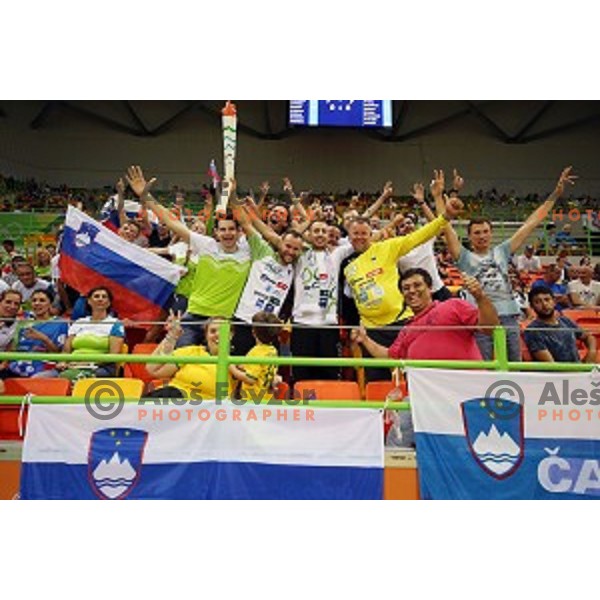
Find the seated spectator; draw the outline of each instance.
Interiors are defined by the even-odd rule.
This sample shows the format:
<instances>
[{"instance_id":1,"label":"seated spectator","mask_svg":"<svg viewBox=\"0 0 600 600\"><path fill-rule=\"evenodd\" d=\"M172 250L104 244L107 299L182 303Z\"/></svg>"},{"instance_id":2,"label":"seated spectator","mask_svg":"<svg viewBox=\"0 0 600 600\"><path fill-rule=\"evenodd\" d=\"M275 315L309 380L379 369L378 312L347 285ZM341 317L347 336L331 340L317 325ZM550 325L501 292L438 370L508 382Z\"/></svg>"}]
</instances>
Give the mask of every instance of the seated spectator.
<instances>
[{"instance_id":1,"label":"seated spectator","mask_svg":"<svg viewBox=\"0 0 600 600\"><path fill-rule=\"evenodd\" d=\"M557 283L561 284L565 284L573 278L571 275L571 271L573 267L572 263L569 260L569 252L565 249L561 249L558 253L556 263L561 272L560 277Z\"/></svg>"},{"instance_id":2,"label":"seated spectator","mask_svg":"<svg viewBox=\"0 0 600 600\"><path fill-rule=\"evenodd\" d=\"M113 298L112 293L109 289L102 287L96 287L89 291L87 299L87 304L91 312L90 316L79 318L69 328L68 335L63 348L64 353L82 354L82 359L87 354L120 354L123 347L125 333L123 325L110 313ZM117 365L113 363L103 363L99 365L87 362L83 364L75 363L58 363L57 368L62 371L61 376L72 380L82 377L115 377L117 372Z\"/></svg>"},{"instance_id":3,"label":"seated spectator","mask_svg":"<svg viewBox=\"0 0 600 600\"><path fill-rule=\"evenodd\" d=\"M16 270L19 264L24 263L28 264L24 256L16 255L11 258L10 262L5 264L2 270L2 278L5 283L9 286L11 286L19 280L16 274Z\"/></svg>"},{"instance_id":4,"label":"seated spectator","mask_svg":"<svg viewBox=\"0 0 600 600\"><path fill-rule=\"evenodd\" d=\"M519 306L521 318L528 318L530 314L529 304L527 294L524 288L524 285L515 269L510 264L509 269L509 277L512 287L513 297Z\"/></svg>"},{"instance_id":5,"label":"seated spectator","mask_svg":"<svg viewBox=\"0 0 600 600\"><path fill-rule=\"evenodd\" d=\"M524 250L524 254L518 257L516 266L518 271L520 272L541 271L541 263L540 258L534 255L534 247L531 245L527 245Z\"/></svg>"},{"instance_id":6,"label":"seated spectator","mask_svg":"<svg viewBox=\"0 0 600 600\"><path fill-rule=\"evenodd\" d=\"M406 302L415 315L399 333L391 347L387 348L370 339L364 327L352 336L366 348L371 355L378 358L389 358L457 360L483 360L475 337L476 327L486 327L483 332L492 335L492 327L499 325L498 316L493 304L483 292L479 283L474 277L465 276L465 286L477 302L477 307L462 299L452 298L442 302L434 301L432 297L432 278L425 269L415 268L405 272L402 277L401 288ZM465 330L455 326L465 326ZM453 328L444 329L445 325Z\"/></svg>"},{"instance_id":7,"label":"seated spectator","mask_svg":"<svg viewBox=\"0 0 600 600\"><path fill-rule=\"evenodd\" d=\"M547 362L566 362L579 363L580 359L577 347L576 340L580 338L585 344L588 351L585 362L590 363L596 363L596 338L591 334L583 331L571 320L557 313L554 294L550 288L544 285L540 285L530 291L529 302L537 317L525 330L524 339L534 361Z\"/></svg>"},{"instance_id":8,"label":"seated spectator","mask_svg":"<svg viewBox=\"0 0 600 600\"><path fill-rule=\"evenodd\" d=\"M567 246L573 246L577 244L576 239L572 236L571 231L571 225L568 223L563 226L562 230L556 233L554 237L553 243L560 245Z\"/></svg>"},{"instance_id":9,"label":"seated spectator","mask_svg":"<svg viewBox=\"0 0 600 600\"><path fill-rule=\"evenodd\" d=\"M185 364L181 365L168 363L170 364L146 364L146 368L151 376L158 379L170 379L169 383L165 386L155 390L149 395L153 397L168 397L200 399L216 399L217 383L217 364ZM163 340L155 350L152 355L177 357L188 356L214 356L218 355L219 329L223 320L219 318L209 318L204 325L204 337L207 345L192 345L174 349L183 332L180 322L181 318L181 313L174 314L172 310L165 326L167 334ZM232 393L235 385L230 368L229 389Z\"/></svg>"},{"instance_id":10,"label":"seated spectator","mask_svg":"<svg viewBox=\"0 0 600 600\"><path fill-rule=\"evenodd\" d=\"M568 290L570 301L574 307L597 307L600 303L600 282L592 280L594 269L590 266L582 266L574 269L578 276L578 278L568 283Z\"/></svg>"},{"instance_id":11,"label":"seated spectator","mask_svg":"<svg viewBox=\"0 0 600 600\"><path fill-rule=\"evenodd\" d=\"M51 263L52 257L49 251L45 248L39 248L36 253L35 260L35 273L38 278L48 281L52 281L52 265Z\"/></svg>"},{"instance_id":12,"label":"seated spectator","mask_svg":"<svg viewBox=\"0 0 600 600\"><path fill-rule=\"evenodd\" d=\"M11 289L0 292L0 351L5 351L12 350L14 343L14 339L17 326L17 322L16 318L21 306L21 294ZM4 392L4 386L2 380L14 376L12 372L8 367L7 362L0 362L0 393Z\"/></svg>"},{"instance_id":13,"label":"seated spectator","mask_svg":"<svg viewBox=\"0 0 600 600\"><path fill-rule=\"evenodd\" d=\"M241 366L231 365L231 372L234 378L241 382L240 396L242 399L255 400L272 397L277 371L276 365L260 365L249 364ZM261 311L252 316L252 322L253 326L252 331L256 344L247 354L248 357L278 357L278 352L276 346L281 329L282 323L274 314Z\"/></svg>"},{"instance_id":14,"label":"seated spectator","mask_svg":"<svg viewBox=\"0 0 600 600\"><path fill-rule=\"evenodd\" d=\"M6 239L2 241L3 250L4 249L10 259L11 259L16 255L15 246L15 242L11 239Z\"/></svg>"},{"instance_id":15,"label":"seated spectator","mask_svg":"<svg viewBox=\"0 0 600 600\"><path fill-rule=\"evenodd\" d=\"M531 289L533 290L541 286L550 289L555 300L557 310L561 311L570 307L570 300L568 296L568 290L566 284L562 284L558 283L561 276L561 271L555 262L548 266L543 278L536 280L532 285Z\"/></svg>"},{"instance_id":16,"label":"seated spectator","mask_svg":"<svg viewBox=\"0 0 600 600\"><path fill-rule=\"evenodd\" d=\"M23 307L26 311L31 309L31 299L34 292L40 290L48 290L54 296L52 285L49 281L37 277L33 266L24 262L17 265L16 273L18 280L10 288L19 292L22 297Z\"/></svg>"},{"instance_id":17,"label":"seated spectator","mask_svg":"<svg viewBox=\"0 0 600 600\"><path fill-rule=\"evenodd\" d=\"M26 319L34 319L35 323L19 326L15 337L16 341L16 351L29 353L36 352L43 353L48 352L57 353L61 352L69 329L66 321L56 319L51 312L53 299L48 290L39 290L33 293L31 300L32 312L26 315ZM58 377L58 372L55 368L56 363L42 360L31 361L23 360L21 361L13 361L8 365L15 377Z\"/></svg>"}]
</instances>

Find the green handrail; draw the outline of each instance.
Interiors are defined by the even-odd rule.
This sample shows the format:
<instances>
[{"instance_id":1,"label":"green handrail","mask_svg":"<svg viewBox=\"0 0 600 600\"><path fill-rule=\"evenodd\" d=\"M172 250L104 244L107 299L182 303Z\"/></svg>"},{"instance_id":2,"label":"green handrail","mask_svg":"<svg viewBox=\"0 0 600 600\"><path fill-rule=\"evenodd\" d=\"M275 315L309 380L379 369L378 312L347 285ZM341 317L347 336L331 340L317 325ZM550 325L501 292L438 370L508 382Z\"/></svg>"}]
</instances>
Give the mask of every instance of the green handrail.
<instances>
[{"instance_id":1,"label":"green handrail","mask_svg":"<svg viewBox=\"0 0 600 600\"><path fill-rule=\"evenodd\" d=\"M586 372L596 369L598 365L585 363L567 363L511 362L508 359L505 329L501 326L494 328L493 335L495 360L487 361L410 360L398 359L350 358L316 358L283 356L279 357L263 357L229 356L231 324L225 320L220 326L218 352L218 356L188 357L180 357L152 355L108 354L77 354L43 353L44 360L61 362L128 363L166 364L176 362L180 364L217 364L217 402L224 400L227 396L228 384L228 369L231 364L248 364L286 366L320 366L402 368L410 367L417 368L457 369L469 370L530 371L546 372L551 371L576 372ZM383 402L331 401L308 400L301 404L294 399L283 401L282 405L326 407L352 407L387 408L394 410L407 410L409 405L405 402L394 402L387 404ZM40 360L40 353L0 352L0 361L21 360ZM35 396L35 403L82 403L84 398L51 396L47 397ZM20 404L24 399L19 396L2 396L0 402L7 404ZM270 399L257 400L252 399L245 402L258 405L269 404ZM139 402L139 399L127 398L127 402Z\"/></svg>"}]
</instances>

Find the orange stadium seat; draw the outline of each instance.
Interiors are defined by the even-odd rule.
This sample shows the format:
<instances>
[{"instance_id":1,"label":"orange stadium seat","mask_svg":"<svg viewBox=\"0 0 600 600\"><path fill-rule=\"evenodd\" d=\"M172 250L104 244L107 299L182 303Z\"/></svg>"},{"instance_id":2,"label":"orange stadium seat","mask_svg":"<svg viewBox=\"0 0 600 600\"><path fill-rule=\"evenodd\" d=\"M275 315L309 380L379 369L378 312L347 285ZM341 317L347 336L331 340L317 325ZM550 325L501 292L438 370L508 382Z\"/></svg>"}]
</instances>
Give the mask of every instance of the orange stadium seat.
<instances>
[{"instance_id":1,"label":"orange stadium seat","mask_svg":"<svg viewBox=\"0 0 600 600\"><path fill-rule=\"evenodd\" d=\"M349 381L317 380L305 380L294 383L294 395L303 398L322 400L344 401L342 400L361 401L360 389L358 383Z\"/></svg>"},{"instance_id":2,"label":"orange stadium seat","mask_svg":"<svg viewBox=\"0 0 600 600\"><path fill-rule=\"evenodd\" d=\"M384 401L389 393L396 387L393 381L373 381L366 384L366 401ZM403 398L408 397L408 391L406 382L404 379L400 382L400 386Z\"/></svg>"},{"instance_id":3,"label":"orange stadium seat","mask_svg":"<svg viewBox=\"0 0 600 600\"><path fill-rule=\"evenodd\" d=\"M145 363L126 363L124 369L124 377L131 377L140 379L146 384L151 382L154 378L147 371ZM139 343L134 348L132 354L136 355L143 354L149 355L153 353L159 344L154 343Z\"/></svg>"},{"instance_id":4,"label":"orange stadium seat","mask_svg":"<svg viewBox=\"0 0 600 600\"><path fill-rule=\"evenodd\" d=\"M5 390L4 395L11 396L16 396L25 395L29 393L40 396L67 396L69 393L70 381L66 379L54 378L12 378L4 380ZM18 423L19 413L21 409L21 405L2 405L0 402L0 440L21 440ZM26 427L27 417L27 406L24 407L23 426Z\"/></svg>"}]
</instances>

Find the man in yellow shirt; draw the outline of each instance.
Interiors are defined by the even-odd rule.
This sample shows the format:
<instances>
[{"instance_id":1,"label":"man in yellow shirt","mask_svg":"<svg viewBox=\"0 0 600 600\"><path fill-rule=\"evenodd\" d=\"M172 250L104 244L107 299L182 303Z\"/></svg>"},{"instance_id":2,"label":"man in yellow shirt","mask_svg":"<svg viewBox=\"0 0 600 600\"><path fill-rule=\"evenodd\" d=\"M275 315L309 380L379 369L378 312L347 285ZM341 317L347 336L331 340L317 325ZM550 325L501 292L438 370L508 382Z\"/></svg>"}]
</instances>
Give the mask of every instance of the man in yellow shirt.
<instances>
[{"instance_id":1,"label":"man in yellow shirt","mask_svg":"<svg viewBox=\"0 0 600 600\"><path fill-rule=\"evenodd\" d=\"M456 198L451 198L446 204L444 213L423 227L408 235L377 242L372 242L372 232L368 219L355 218L348 227L349 239L356 253L343 269L344 279L356 306L361 324L365 326L370 337L380 344L389 347L398 335L398 329L413 316L412 310L406 305L398 284L399 276L397 265L399 258L425 242L441 233L448 224L450 220L457 217L462 209L462 202ZM390 379L389 369L367 369L366 373L368 381L386 379Z\"/></svg>"}]
</instances>

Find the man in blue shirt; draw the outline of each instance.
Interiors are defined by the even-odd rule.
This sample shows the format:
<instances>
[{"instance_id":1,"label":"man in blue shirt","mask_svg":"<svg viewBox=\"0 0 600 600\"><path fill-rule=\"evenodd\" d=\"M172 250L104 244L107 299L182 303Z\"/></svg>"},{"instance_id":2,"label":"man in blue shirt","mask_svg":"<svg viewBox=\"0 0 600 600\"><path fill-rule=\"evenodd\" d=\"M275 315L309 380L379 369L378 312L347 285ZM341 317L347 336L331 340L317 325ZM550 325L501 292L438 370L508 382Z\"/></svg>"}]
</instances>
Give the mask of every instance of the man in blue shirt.
<instances>
[{"instance_id":1,"label":"man in blue shirt","mask_svg":"<svg viewBox=\"0 0 600 600\"><path fill-rule=\"evenodd\" d=\"M556 310L561 311L571 306L570 300L568 294L568 289L567 285L558 283L561 276L561 270L556 263L548 265L543 278L536 280L532 285L532 290L536 289L541 286L547 288L552 292L556 305Z\"/></svg>"},{"instance_id":2,"label":"man in blue shirt","mask_svg":"<svg viewBox=\"0 0 600 600\"><path fill-rule=\"evenodd\" d=\"M580 329L576 323L558 313L555 309L555 299L552 290L542 284L531 289L529 296L529 302L537 317L526 329L524 333L525 342L531 354L534 361L547 362L580 362L576 341L578 338L584 342L588 351L585 359L585 363L596 363L596 339L593 335Z\"/></svg>"}]
</instances>

